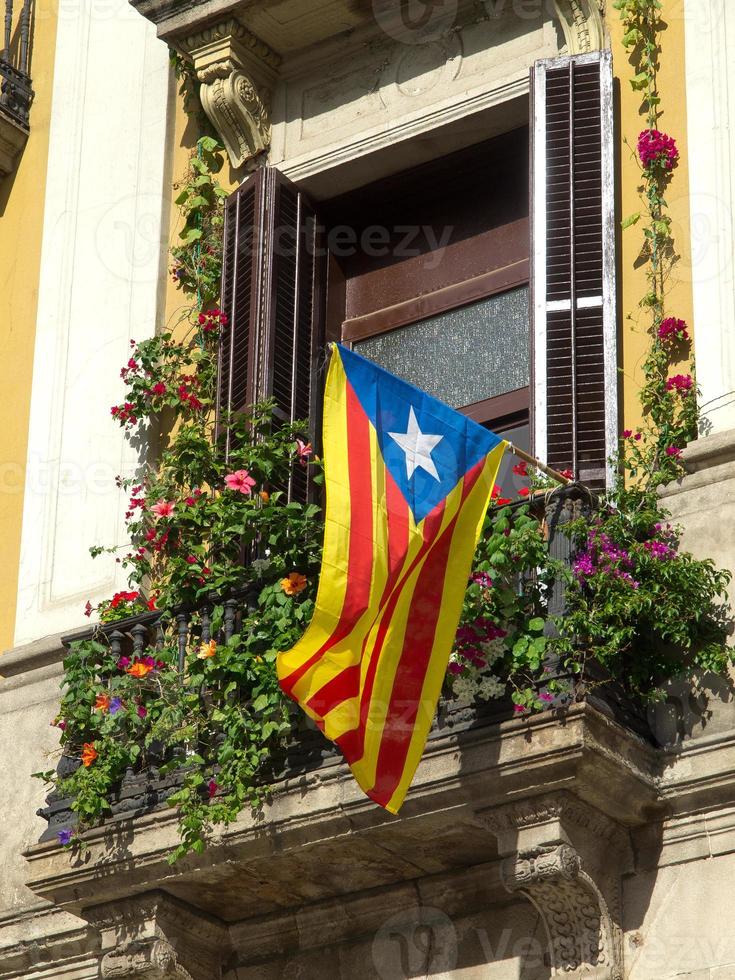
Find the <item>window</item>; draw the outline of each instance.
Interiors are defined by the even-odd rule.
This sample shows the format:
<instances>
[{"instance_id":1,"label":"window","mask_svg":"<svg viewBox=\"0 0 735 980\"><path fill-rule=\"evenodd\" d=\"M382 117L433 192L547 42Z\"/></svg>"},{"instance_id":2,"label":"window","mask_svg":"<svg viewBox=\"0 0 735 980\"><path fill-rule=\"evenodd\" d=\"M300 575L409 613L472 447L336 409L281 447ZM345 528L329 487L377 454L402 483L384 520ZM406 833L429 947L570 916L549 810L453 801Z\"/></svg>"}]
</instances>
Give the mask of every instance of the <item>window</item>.
<instances>
[{"instance_id":1,"label":"window","mask_svg":"<svg viewBox=\"0 0 735 980\"><path fill-rule=\"evenodd\" d=\"M532 73L533 98L530 158L528 128L519 129L314 206L300 189L271 167L251 176L227 201L222 297L233 328L220 358L218 410L242 408L259 398L274 397L284 421L309 416L315 437L319 429L320 375L325 341L337 338L561 468L572 467L591 486L602 486L610 474L607 462L617 434L617 403L612 146L612 78L609 52L538 62ZM297 498L308 492L305 486L291 486L288 491ZM533 195L529 205L529 157Z\"/></svg>"}]
</instances>

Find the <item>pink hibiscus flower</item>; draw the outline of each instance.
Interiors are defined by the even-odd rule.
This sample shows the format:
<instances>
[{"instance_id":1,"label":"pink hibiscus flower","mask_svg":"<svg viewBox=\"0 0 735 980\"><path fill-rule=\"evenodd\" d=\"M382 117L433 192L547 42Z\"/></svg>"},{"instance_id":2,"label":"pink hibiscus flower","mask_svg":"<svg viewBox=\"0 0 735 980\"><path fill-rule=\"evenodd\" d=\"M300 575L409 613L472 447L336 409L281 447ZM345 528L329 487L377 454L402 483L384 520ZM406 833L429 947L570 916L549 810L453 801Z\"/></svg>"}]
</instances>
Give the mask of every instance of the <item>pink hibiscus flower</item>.
<instances>
[{"instance_id":1,"label":"pink hibiscus flower","mask_svg":"<svg viewBox=\"0 0 735 980\"><path fill-rule=\"evenodd\" d=\"M239 470L225 476L225 483L228 488L250 496L256 481L250 476L247 470Z\"/></svg>"}]
</instances>

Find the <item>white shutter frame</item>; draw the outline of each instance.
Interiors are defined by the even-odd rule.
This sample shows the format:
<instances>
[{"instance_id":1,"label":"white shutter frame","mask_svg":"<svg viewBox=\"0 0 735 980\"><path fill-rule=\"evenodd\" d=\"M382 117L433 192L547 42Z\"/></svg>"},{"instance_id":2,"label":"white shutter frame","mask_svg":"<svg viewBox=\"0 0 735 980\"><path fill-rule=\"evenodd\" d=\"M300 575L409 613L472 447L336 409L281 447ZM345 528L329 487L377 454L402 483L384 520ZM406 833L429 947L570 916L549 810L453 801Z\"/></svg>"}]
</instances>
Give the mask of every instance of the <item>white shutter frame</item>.
<instances>
[{"instance_id":1,"label":"white shutter frame","mask_svg":"<svg viewBox=\"0 0 735 980\"><path fill-rule=\"evenodd\" d=\"M547 217L547 155L546 83L549 71L597 63L600 71L602 244L602 295L575 298L575 312L597 308L602 310L603 366L605 393L604 419L605 465L605 482L609 488L615 479L615 470L608 460L616 453L618 444L618 360L616 250L614 115L614 95L611 51L605 50L539 61L534 64L531 74L533 115L532 162L533 213L532 218L533 239L531 276L533 296L532 353L533 383L533 445L535 454L544 461L549 455L548 402L548 313L571 309L572 300L548 300L547 279L548 226ZM575 292L572 282L572 297Z\"/></svg>"}]
</instances>

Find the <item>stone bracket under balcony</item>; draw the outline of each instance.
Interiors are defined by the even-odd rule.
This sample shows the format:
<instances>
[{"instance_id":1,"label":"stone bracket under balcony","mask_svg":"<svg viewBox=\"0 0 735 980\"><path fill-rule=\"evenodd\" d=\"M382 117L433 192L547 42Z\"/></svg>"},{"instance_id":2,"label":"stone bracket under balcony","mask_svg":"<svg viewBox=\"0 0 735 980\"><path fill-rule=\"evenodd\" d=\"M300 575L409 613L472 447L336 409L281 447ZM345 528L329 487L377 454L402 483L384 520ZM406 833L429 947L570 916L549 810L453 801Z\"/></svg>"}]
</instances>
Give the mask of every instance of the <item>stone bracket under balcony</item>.
<instances>
[{"instance_id":1,"label":"stone bracket under balcony","mask_svg":"<svg viewBox=\"0 0 735 980\"><path fill-rule=\"evenodd\" d=\"M220 975L222 965L228 953L227 931L220 923L163 893L152 892L135 898L86 909L85 918L101 937L99 957L101 980L142 976L149 980L209 980Z\"/></svg>"},{"instance_id":2,"label":"stone bracket under balcony","mask_svg":"<svg viewBox=\"0 0 735 980\"><path fill-rule=\"evenodd\" d=\"M599 980L623 980L622 919L622 875L633 870L633 855L628 831L615 821L567 793L546 795L493 809L486 816L487 824L497 836L499 851L502 858L501 877L508 892L525 896L539 912L547 935L549 960L555 975L595 976Z\"/></svg>"}]
</instances>

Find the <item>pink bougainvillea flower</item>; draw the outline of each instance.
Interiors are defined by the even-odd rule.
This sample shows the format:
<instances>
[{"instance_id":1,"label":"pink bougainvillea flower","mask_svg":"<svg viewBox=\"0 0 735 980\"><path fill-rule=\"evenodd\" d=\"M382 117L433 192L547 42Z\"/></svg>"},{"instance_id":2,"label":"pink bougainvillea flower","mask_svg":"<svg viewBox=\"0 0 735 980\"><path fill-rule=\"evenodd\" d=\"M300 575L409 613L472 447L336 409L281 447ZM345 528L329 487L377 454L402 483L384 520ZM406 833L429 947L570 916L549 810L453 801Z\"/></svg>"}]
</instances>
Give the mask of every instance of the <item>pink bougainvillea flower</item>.
<instances>
[{"instance_id":1,"label":"pink bougainvillea flower","mask_svg":"<svg viewBox=\"0 0 735 980\"><path fill-rule=\"evenodd\" d=\"M461 675L464 671L463 665L455 661L451 661L448 665L448 671L452 674L456 676Z\"/></svg>"},{"instance_id":2,"label":"pink bougainvillea flower","mask_svg":"<svg viewBox=\"0 0 735 980\"><path fill-rule=\"evenodd\" d=\"M228 488L246 495L250 495L254 486L256 481L251 477L247 470L242 469L234 472L225 476L225 483Z\"/></svg>"},{"instance_id":3,"label":"pink bougainvillea flower","mask_svg":"<svg viewBox=\"0 0 735 980\"><path fill-rule=\"evenodd\" d=\"M219 789L219 786L215 779L210 779L207 785L208 796L210 800L214 797Z\"/></svg>"},{"instance_id":4,"label":"pink bougainvillea flower","mask_svg":"<svg viewBox=\"0 0 735 980\"><path fill-rule=\"evenodd\" d=\"M162 395L166 394L167 389L165 383L159 381L155 384L154 384L150 390L150 393L154 395Z\"/></svg>"},{"instance_id":5,"label":"pink bougainvillea flower","mask_svg":"<svg viewBox=\"0 0 735 980\"><path fill-rule=\"evenodd\" d=\"M666 386L667 391L675 391L680 394L685 395L691 391L693 387L693 378L689 375L676 375L667 379Z\"/></svg>"},{"instance_id":6,"label":"pink bougainvillea flower","mask_svg":"<svg viewBox=\"0 0 735 980\"><path fill-rule=\"evenodd\" d=\"M665 451L667 456L675 458L680 459L682 451L680 448L673 446L668 446Z\"/></svg>"},{"instance_id":7,"label":"pink bougainvillea flower","mask_svg":"<svg viewBox=\"0 0 735 980\"><path fill-rule=\"evenodd\" d=\"M89 618L92 614L93 610L93 606L92 606L90 601L88 600L85 606L84 615Z\"/></svg>"},{"instance_id":8,"label":"pink bougainvillea flower","mask_svg":"<svg viewBox=\"0 0 735 980\"><path fill-rule=\"evenodd\" d=\"M154 513L157 517L162 518L171 516L174 512L175 508L175 504L169 501L161 500L156 503L150 508L152 513Z\"/></svg>"},{"instance_id":9,"label":"pink bougainvillea flower","mask_svg":"<svg viewBox=\"0 0 735 980\"><path fill-rule=\"evenodd\" d=\"M185 560L188 564L192 565L197 563L198 559L193 555L188 555Z\"/></svg>"},{"instance_id":10,"label":"pink bougainvillea flower","mask_svg":"<svg viewBox=\"0 0 735 980\"><path fill-rule=\"evenodd\" d=\"M641 162L644 167L648 167L652 165L660 165L664 171L671 171L677 163L679 158L679 151L673 138L655 129L649 129L640 133L638 141L638 151Z\"/></svg>"},{"instance_id":11,"label":"pink bougainvillea flower","mask_svg":"<svg viewBox=\"0 0 735 980\"><path fill-rule=\"evenodd\" d=\"M553 702L554 698L553 694L549 692L543 692L539 694L539 700L545 703L549 703Z\"/></svg>"},{"instance_id":12,"label":"pink bougainvillea flower","mask_svg":"<svg viewBox=\"0 0 735 980\"><path fill-rule=\"evenodd\" d=\"M487 572L483 571L479 571L474 573L471 578L473 582L479 585L483 588L491 588L493 584L493 580Z\"/></svg>"},{"instance_id":13,"label":"pink bougainvillea flower","mask_svg":"<svg viewBox=\"0 0 735 980\"><path fill-rule=\"evenodd\" d=\"M625 429L622 434L623 438L627 439L631 438L633 434L632 430L626 429Z\"/></svg>"},{"instance_id":14,"label":"pink bougainvillea flower","mask_svg":"<svg viewBox=\"0 0 735 980\"><path fill-rule=\"evenodd\" d=\"M685 341L689 339L686 321L673 317L668 317L661 322L658 329L658 338L665 341L672 341L676 340Z\"/></svg>"},{"instance_id":15,"label":"pink bougainvillea flower","mask_svg":"<svg viewBox=\"0 0 735 980\"><path fill-rule=\"evenodd\" d=\"M521 715L525 714L527 710L525 706L517 704L514 705L514 715Z\"/></svg>"},{"instance_id":16,"label":"pink bougainvillea flower","mask_svg":"<svg viewBox=\"0 0 735 980\"><path fill-rule=\"evenodd\" d=\"M136 710L138 717L143 718L147 717L147 710L143 705L139 705Z\"/></svg>"}]
</instances>

